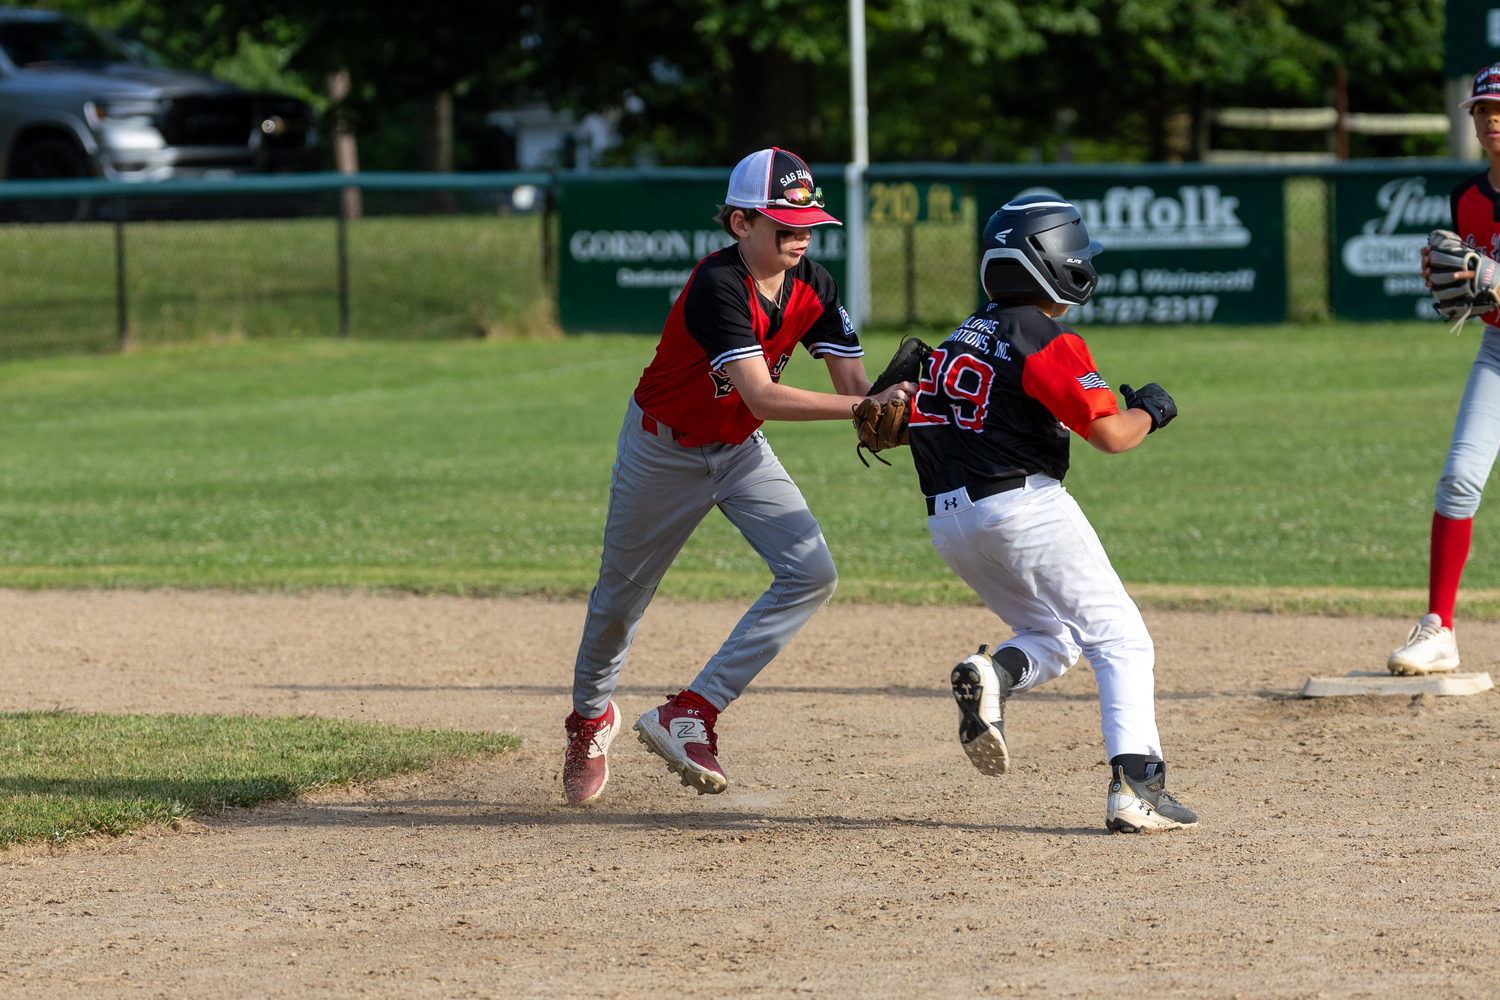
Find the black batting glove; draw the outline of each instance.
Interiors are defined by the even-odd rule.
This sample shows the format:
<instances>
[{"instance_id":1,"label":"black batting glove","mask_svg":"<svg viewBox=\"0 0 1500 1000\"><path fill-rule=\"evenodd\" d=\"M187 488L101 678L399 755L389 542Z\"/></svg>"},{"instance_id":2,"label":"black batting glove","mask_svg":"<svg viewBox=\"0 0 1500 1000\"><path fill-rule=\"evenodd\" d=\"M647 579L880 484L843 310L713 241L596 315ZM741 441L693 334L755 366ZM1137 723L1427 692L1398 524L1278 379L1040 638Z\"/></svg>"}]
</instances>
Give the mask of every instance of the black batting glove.
<instances>
[{"instance_id":1,"label":"black batting glove","mask_svg":"<svg viewBox=\"0 0 1500 1000\"><path fill-rule=\"evenodd\" d=\"M1177 414L1177 407L1171 396L1158 384L1153 382L1143 386L1137 391L1127 384L1122 384L1120 388L1128 409L1137 408L1144 410L1150 417L1152 421L1151 433L1167 425Z\"/></svg>"}]
</instances>

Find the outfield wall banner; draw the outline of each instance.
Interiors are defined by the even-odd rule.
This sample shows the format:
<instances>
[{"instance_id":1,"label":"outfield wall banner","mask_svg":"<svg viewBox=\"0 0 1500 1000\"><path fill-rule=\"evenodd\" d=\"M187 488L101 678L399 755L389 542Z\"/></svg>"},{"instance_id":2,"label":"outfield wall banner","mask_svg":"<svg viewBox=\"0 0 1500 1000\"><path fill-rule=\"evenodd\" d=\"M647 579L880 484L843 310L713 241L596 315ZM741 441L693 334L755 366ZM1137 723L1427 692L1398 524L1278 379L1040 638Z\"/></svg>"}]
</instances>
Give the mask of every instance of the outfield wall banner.
<instances>
[{"instance_id":1,"label":"outfield wall banner","mask_svg":"<svg viewBox=\"0 0 1500 1000\"><path fill-rule=\"evenodd\" d=\"M557 191L559 228L558 267L559 319L567 332L623 332L660 333L670 310L699 260L734 241L713 220L725 196L729 171L682 171L682 177L614 179L616 175L592 179L584 175L562 180ZM841 226L815 227L809 256L825 266L842 288L845 275L845 240ZM813 168L825 196L827 210L838 219L844 217L845 185L836 167Z\"/></svg>"},{"instance_id":2,"label":"outfield wall banner","mask_svg":"<svg viewBox=\"0 0 1500 1000\"><path fill-rule=\"evenodd\" d=\"M1473 75L1485 67L1500 60L1500 0L1445 0L1444 64L1444 76L1449 79Z\"/></svg>"},{"instance_id":3,"label":"outfield wall banner","mask_svg":"<svg viewBox=\"0 0 1500 1000\"><path fill-rule=\"evenodd\" d=\"M1449 194L1458 183L1478 172L1471 163L1449 169L1340 175L1334 177L1333 243L1331 255L1331 309L1337 317L1355 320L1439 320L1433 300L1420 275L1421 251L1432 228L1452 228Z\"/></svg>"},{"instance_id":4,"label":"outfield wall banner","mask_svg":"<svg viewBox=\"0 0 1500 1000\"><path fill-rule=\"evenodd\" d=\"M1071 310L1066 321L1073 324L1140 324L1271 323L1284 321L1287 308L1283 184L1281 176L1191 175L1168 179L1159 173L1137 177L1123 173L1117 177L1098 174L1076 178L1054 175L981 182L975 185L980 233L991 215L1007 201L1022 194L1043 193L1064 197L1078 208L1092 237L1104 244L1104 251L1094 260L1101 282L1089 304Z\"/></svg>"}]
</instances>

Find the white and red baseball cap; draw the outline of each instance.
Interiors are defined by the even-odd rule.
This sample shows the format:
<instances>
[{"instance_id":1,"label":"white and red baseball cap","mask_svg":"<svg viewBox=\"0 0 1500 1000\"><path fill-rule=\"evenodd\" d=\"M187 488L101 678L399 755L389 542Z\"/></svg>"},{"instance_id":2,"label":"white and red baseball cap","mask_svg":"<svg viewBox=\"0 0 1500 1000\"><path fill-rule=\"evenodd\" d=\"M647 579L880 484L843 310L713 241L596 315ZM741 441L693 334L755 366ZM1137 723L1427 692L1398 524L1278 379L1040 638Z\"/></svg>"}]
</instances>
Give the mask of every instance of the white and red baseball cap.
<instances>
[{"instance_id":1,"label":"white and red baseball cap","mask_svg":"<svg viewBox=\"0 0 1500 1000\"><path fill-rule=\"evenodd\" d=\"M823 196L820 188L815 187L812 175L806 164L798 155L773 147L755 152L742 159L732 171L725 204L738 208L753 209L785 225L797 228L808 228L821 225L842 223L823 210Z\"/></svg>"}]
</instances>

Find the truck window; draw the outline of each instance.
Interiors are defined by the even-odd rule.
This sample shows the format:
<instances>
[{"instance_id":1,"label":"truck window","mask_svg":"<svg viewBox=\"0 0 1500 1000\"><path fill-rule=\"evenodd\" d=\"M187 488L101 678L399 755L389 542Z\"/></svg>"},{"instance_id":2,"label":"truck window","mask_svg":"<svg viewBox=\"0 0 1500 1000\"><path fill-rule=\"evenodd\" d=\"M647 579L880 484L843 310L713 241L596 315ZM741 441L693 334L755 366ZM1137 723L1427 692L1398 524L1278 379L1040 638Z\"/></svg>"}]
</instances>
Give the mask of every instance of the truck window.
<instances>
[{"instance_id":1,"label":"truck window","mask_svg":"<svg viewBox=\"0 0 1500 1000\"><path fill-rule=\"evenodd\" d=\"M134 61L127 52L81 23L60 20L40 22L0 22L0 47L16 66L24 68L45 67L51 65L94 65Z\"/></svg>"}]
</instances>

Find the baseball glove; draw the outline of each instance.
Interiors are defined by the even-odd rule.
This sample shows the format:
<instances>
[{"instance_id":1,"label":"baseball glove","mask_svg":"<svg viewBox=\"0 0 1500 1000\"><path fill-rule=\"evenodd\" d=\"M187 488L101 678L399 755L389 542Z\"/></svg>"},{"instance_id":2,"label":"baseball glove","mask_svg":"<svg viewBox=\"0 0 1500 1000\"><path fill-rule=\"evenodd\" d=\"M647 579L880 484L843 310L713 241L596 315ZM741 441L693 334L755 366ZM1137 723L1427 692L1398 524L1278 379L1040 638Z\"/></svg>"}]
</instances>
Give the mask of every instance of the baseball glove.
<instances>
[{"instance_id":1,"label":"baseball glove","mask_svg":"<svg viewBox=\"0 0 1500 1000\"><path fill-rule=\"evenodd\" d=\"M1126 401L1127 408L1141 408L1151 417L1152 427L1148 434L1168 424L1178 413L1175 402L1159 384L1153 382L1142 386L1138 391L1127 384L1122 384L1120 390Z\"/></svg>"},{"instance_id":2,"label":"baseball glove","mask_svg":"<svg viewBox=\"0 0 1500 1000\"><path fill-rule=\"evenodd\" d=\"M879 456L879 451L908 444L909 402L895 399L882 405L871 398L901 382L921 382L923 364L932 349L914 336L903 340L889 363L868 390L868 396L854 410L854 423L859 439L855 453L868 468L863 452L867 450L885 465L891 464Z\"/></svg>"},{"instance_id":3,"label":"baseball glove","mask_svg":"<svg viewBox=\"0 0 1500 1000\"><path fill-rule=\"evenodd\" d=\"M1444 318L1454 321L1453 331L1457 332L1465 321L1472 316L1482 315L1500 306L1500 265L1465 242L1455 232L1434 229L1428 236L1428 264L1433 295L1437 303L1436 309ZM1473 276L1465 279L1455 278L1456 272L1473 272Z\"/></svg>"},{"instance_id":4,"label":"baseball glove","mask_svg":"<svg viewBox=\"0 0 1500 1000\"><path fill-rule=\"evenodd\" d=\"M856 453L865 465L870 465L861 452L868 449L882 464L891 465L877 453L889 448L907 445L909 414L907 400L897 398L883 404L868 396L858 404L854 411L854 422L859 441L856 447Z\"/></svg>"},{"instance_id":5,"label":"baseball glove","mask_svg":"<svg viewBox=\"0 0 1500 1000\"><path fill-rule=\"evenodd\" d=\"M920 382L922 375L922 366L932 349L914 336L903 340L891 360L869 389L867 395L875 396L901 381Z\"/></svg>"}]
</instances>

